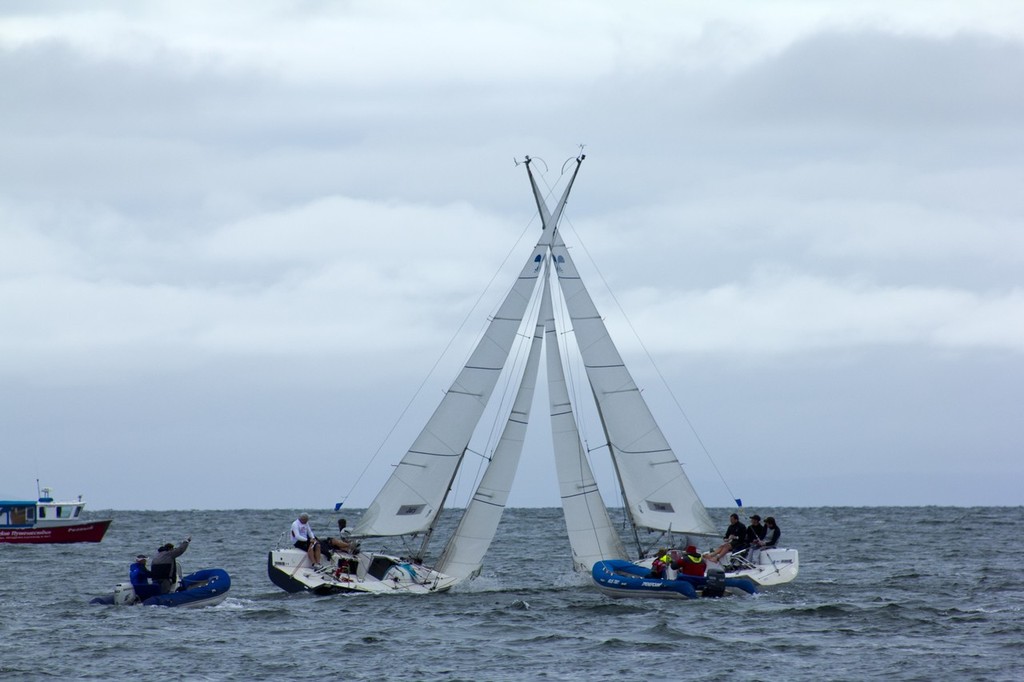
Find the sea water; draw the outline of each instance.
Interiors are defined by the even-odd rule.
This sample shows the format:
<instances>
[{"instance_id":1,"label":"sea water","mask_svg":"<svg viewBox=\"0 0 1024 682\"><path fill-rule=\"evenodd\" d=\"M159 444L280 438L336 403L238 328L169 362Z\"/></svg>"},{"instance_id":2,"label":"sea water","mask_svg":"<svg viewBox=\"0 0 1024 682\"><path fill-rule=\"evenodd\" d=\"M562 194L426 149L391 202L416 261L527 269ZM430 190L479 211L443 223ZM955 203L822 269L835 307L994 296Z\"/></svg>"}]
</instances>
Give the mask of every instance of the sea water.
<instances>
[{"instance_id":1,"label":"sea water","mask_svg":"<svg viewBox=\"0 0 1024 682\"><path fill-rule=\"evenodd\" d=\"M705 600L614 600L595 591L586 577L571 572L563 520L559 509L508 509L479 578L445 594L422 596L319 596L283 593L267 579L266 558L300 510L112 512L113 522L102 544L0 546L0 680L126 679L559 680L695 679L720 680L1024 680L1024 551L1016 536L1024 525L1024 508L909 508L787 508L743 510L777 517L783 532L781 544L801 550L801 569L795 582L755 596ZM194 540L181 561L186 572L209 567L224 567L233 578L229 598L219 606L201 609L95 606L88 601L126 580L132 557L188 535ZM310 509L313 525L322 537L335 527L335 513ZM724 532L730 509L711 510Z\"/></svg>"}]
</instances>

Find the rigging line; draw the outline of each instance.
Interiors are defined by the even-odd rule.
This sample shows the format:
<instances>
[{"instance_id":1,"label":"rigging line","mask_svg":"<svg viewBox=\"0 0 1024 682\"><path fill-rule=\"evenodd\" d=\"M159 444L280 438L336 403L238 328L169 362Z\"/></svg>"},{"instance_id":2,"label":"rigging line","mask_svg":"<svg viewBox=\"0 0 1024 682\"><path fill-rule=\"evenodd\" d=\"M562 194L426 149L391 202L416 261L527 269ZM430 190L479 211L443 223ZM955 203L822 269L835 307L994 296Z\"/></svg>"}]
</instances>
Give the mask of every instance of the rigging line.
<instances>
[{"instance_id":1,"label":"rigging line","mask_svg":"<svg viewBox=\"0 0 1024 682\"><path fill-rule=\"evenodd\" d=\"M722 473L686 412L683 408L639 334L592 256L570 220L565 218L573 233L604 285L644 352L664 387L667 391L708 460L732 499L739 501L731 489Z\"/></svg>"},{"instance_id":2,"label":"rigging line","mask_svg":"<svg viewBox=\"0 0 1024 682\"><path fill-rule=\"evenodd\" d=\"M370 467L375 461L418 397L427 383L451 348L477 309L480 303L506 265L536 219L535 214L527 223L515 243L509 250L501 263L495 271L491 278L467 313L465 317L435 361L433 365L414 392L358 476L342 499L342 503L348 499L364 477Z\"/></svg>"}]
</instances>

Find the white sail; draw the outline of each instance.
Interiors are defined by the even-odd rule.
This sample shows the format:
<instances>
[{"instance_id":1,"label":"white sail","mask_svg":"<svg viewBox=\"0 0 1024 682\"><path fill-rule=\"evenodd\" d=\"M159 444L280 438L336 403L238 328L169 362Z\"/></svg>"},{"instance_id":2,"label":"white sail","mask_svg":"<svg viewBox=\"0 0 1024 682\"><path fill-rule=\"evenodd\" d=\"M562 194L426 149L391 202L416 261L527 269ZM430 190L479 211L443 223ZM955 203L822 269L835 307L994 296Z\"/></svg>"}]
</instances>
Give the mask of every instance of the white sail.
<instances>
[{"instance_id":1,"label":"white sail","mask_svg":"<svg viewBox=\"0 0 1024 682\"><path fill-rule=\"evenodd\" d=\"M551 431L562 505L575 570L589 572L596 561L626 558L627 554L604 504L579 434L564 375L551 301L549 282L544 282L541 316L544 321Z\"/></svg>"},{"instance_id":2,"label":"white sail","mask_svg":"<svg viewBox=\"0 0 1024 682\"><path fill-rule=\"evenodd\" d=\"M613 461L634 526L656 530L712 536L718 531L655 420L608 333L607 329L578 273L560 234L555 232L551 249L565 303L607 438Z\"/></svg>"},{"instance_id":3,"label":"white sail","mask_svg":"<svg viewBox=\"0 0 1024 682\"><path fill-rule=\"evenodd\" d=\"M495 535L511 489L522 451L535 389L540 352L544 335L544 322L542 314L537 321L527 360L515 399L501 436L475 492L463 515L455 532L446 545L436 567L438 571L458 579L465 579L478 575L484 557ZM549 293L546 264L544 270L544 292Z\"/></svg>"},{"instance_id":4,"label":"white sail","mask_svg":"<svg viewBox=\"0 0 1024 682\"><path fill-rule=\"evenodd\" d=\"M514 284L468 360L421 432L353 529L355 536L392 536L418 533L428 530L435 520L477 424L480 419L510 352L538 279L551 238L550 230L545 230Z\"/></svg>"}]
</instances>

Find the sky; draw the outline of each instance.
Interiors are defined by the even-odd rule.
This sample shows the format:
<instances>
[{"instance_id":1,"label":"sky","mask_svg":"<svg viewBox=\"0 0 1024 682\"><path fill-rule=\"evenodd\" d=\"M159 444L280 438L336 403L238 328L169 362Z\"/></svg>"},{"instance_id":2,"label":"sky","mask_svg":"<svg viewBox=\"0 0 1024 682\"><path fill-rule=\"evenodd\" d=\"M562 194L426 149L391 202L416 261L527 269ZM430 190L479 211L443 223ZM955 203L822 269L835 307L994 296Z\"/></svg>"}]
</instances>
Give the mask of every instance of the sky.
<instances>
[{"instance_id":1,"label":"sky","mask_svg":"<svg viewBox=\"0 0 1024 682\"><path fill-rule=\"evenodd\" d=\"M32 499L38 481L61 497L83 495L92 509L228 509L365 507L412 441L535 241L539 227L521 159L532 156L546 186L557 187L565 160L587 153L562 223L565 237L622 351L706 505L726 508L738 496L750 509L830 505L1024 505L1024 192L1024 3L1007 1L539 2L50 2L35 0L0 6L0 498ZM559 506L543 402L538 402L510 506ZM594 463L605 495L615 499L606 465ZM471 470L452 493L456 506L470 488Z\"/></svg>"}]
</instances>

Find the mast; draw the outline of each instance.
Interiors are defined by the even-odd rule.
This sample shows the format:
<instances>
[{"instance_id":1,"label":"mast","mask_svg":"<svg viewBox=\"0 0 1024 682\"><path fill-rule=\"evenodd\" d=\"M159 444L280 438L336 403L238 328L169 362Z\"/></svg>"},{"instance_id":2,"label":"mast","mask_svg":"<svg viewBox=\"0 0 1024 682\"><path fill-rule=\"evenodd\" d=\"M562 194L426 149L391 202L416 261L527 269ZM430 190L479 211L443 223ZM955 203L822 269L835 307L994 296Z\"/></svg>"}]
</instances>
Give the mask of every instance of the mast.
<instances>
[{"instance_id":1,"label":"mast","mask_svg":"<svg viewBox=\"0 0 1024 682\"><path fill-rule=\"evenodd\" d=\"M570 192L585 156L582 153L575 158L576 165L559 201L553 212L549 211L537 184L530 165L532 160L529 156L525 157L525 164L527 168L528 176L542 222L542 229L551 231L549 238L553 240L556 229Z\"/></svg>"}]
</instances>

